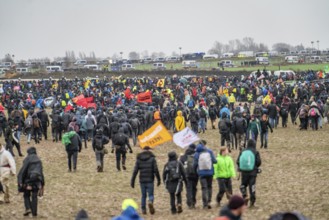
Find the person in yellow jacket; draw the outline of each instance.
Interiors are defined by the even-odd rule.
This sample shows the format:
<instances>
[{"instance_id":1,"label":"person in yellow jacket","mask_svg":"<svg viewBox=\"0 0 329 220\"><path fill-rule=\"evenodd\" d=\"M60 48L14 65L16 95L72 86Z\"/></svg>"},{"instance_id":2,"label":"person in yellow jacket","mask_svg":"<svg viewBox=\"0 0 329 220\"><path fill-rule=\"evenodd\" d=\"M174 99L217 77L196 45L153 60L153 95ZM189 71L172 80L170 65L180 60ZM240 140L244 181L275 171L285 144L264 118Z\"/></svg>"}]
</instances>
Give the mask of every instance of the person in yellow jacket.
<instances>
[{"instance_id":1,"label":"person in yellow jacket","mask_svg":"<svg viewBox=\"0 0 329 220\"><path fill-rule=\"evenodd\" d=\"M234 109L234 105L236 101L235 97L233 93L231 93L228 99L230 108L231 111L235 110Z\"/></svg>"},{"instance_id":2,"label":"person in yellow jacket","mask_svg":"<svg viewBox=\"0 0 329 220\"><path fill-rule=\"evenodd\" d=\"M231 156L228 155L228 149L225 147L221 147L219 153L217 157L217 162L214 166L214 179L216 179L218 183L219 189L216 199L218 207L225 193L228 200L229 200L232 195L232 182L231 178L235 178L236 174L234 166L234 162Z\"/></svg>"},{"instance_id":3,"label":"person in yellow jacket","mask_svg":"<svg viewBox=\"0 0 329 220\"><path fill-rule=\"evenodd\" d=\"M182 130L186 127L185 123L185 119L182 113L182 111L177 111L177 117L175 119L175 128L176 132L178 132Z\"/></svg>"}]
</instances>

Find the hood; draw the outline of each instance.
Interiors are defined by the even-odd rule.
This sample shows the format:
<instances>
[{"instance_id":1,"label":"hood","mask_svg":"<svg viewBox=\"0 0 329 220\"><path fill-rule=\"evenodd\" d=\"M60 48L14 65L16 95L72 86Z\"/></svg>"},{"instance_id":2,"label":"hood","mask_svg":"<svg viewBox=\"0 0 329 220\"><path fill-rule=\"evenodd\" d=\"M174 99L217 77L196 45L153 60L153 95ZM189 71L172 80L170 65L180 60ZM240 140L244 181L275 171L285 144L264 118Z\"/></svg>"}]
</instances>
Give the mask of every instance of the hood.
<instances>
[{"instance_id":1,"label":"hood","mask_svg":"<svg viewBox=\"0 0 329 220\"><path fill-rule=\"evenodd\" d=\"M87 115L89 116L93 115L92 114L91 110L88 110Z\"/></svg>"},{"instance_id":2,"label":"hood","mask_svg":"<svg viewBox=\"0 0 329 220\"><path fill-rule=\"evenodd\" d=\"M133 207L130 206L124 210L120 216L113 218L115 220L142 220L142 219L137 212Z\"/></svg>"},{"instance_id":3,"label":"hood","mask_svg":"<svg viewBox=\"0 0 329 220\"><path fill-rule=\"evenodd\" d=\"M144 150L144 151L140 153L137 155L137 159L144 161L146 161L153 157L155 157L155 156L152 152L148 150Z\"/></svg>"},{"instance_id":4,"label":"hood","mask_svg":"<svg viewBox=\"0 0 329 220\"><path fill-rule=\"evenodd\" d=\"M205 149L204 145L200 144L198 144L196 150L196 152L200 153L201 152L205 150L206 148Z\"/></svg>"},{"instance_id":5,"label":"hood","mask_svg":"<svg viewBox=\"0 0 329 220\"><path fill-rule=\"evenodd\" d=\"M182 111L177 111L177 116L182 116Z\"/></svg>"},{"instance_id":6,"label":"hood","mask_svg":"<svg viewBox=\"0 0 329 220\"><path fill-rule=\"evenodd\" d=\"M88 220L89 218L88 214L87 213L84 209L81 209L77 214L76 218L74 219L79 220Z\"/></svg>"},{"instance_id":7,"label":"hood","mask_svg":"<svg viewBox=\"0 0 329 220\"><path fill-rule=\"evenodd\" d=\"M231 211L227 205L223 207L220 211L220 216L226 216L230 219L234 220L236 219L240 219L240 218L239 216L235 216Z\"/></svg>"},{"instance_id":8,"label":"hood","mask_svg":"<svg viewBox=\"0 0 329 220\"><path fill-rule=\"evenodd\" d=\"M311 107L313 107L317 106L316 102L313 101L311 104Z\"/></svg>"},{"instance_id":9,"label":"hood","mask_svg":"<svg viewBox=\"0 0 329 220\"><path fill-rule=\"evenodd\" d=\"M183 154L187 156L188 155L193 155L195 153L195 149L193 149L189 147L190 148L186 149L185 153Z\"/></svg>"},{"instance_id":10,"label":"hood","mask_svg":"<svg viewBox=\"0 0 329 220\"><path fill-rule=\"evenodd\" d=\"M247 148L255 149L256 147L256 142L254 140L250 139L251 140L248 140L247 144Z\"/></svg>"},{"instance_id":11,"label":"hood","mask_svg":"<svg viewBox=\"0 0 329 220\"><path fill-rule=\"evenodd\" d=\"M169 161L173 161L177 160L177 155L175 151L172 151L168 153L168 157Z\"/></svg>"},{"instance_id":12,"label":"hood","mask_svg":"<svg viewBox=\"0 0 329 220\"><path fill-rule=\"evenodd\" d=\"M37 154L36 149L35 147L32 147L28 148L27 152L29 155L33 154Z\"/></svg>"}]
</instances>

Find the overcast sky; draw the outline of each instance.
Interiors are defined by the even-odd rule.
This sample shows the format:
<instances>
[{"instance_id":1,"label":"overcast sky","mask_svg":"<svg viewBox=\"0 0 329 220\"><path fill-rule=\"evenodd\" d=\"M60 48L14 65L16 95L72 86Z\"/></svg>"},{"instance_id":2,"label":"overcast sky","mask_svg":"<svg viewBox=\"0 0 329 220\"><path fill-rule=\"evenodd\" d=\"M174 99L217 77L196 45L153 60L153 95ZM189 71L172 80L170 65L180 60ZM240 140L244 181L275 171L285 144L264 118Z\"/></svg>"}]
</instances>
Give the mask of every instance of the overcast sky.
<instances>
[{"instance_id":1,"label":"overcast sky","mask_svg":"<svg viewBox=\"0 0 329 220\"><path fill-rule=\"evenodd\" d=\"M65 56L65 50L74 50L76 55L83 51L87 56L93 50L97 57L107 57L122 51L125 58L130 51L141 52L148 49L149 53L162 51L169 55L174 51L179 52L178 48L182 46L182 53L203 51L207 52L216 40L225 43L232 39L241 39L246 36L254 38L256 42L263 42L270 47L277 42L285 42L296 45L301 43L305 46L311 46L311 41L320 41L320 49L329 48L329 0L323 0L202 0L169 0L163 1L153 0L36 0L0 0L0 59L7 53L14 54L17 59Z\"/></svg>"}]
</instances>

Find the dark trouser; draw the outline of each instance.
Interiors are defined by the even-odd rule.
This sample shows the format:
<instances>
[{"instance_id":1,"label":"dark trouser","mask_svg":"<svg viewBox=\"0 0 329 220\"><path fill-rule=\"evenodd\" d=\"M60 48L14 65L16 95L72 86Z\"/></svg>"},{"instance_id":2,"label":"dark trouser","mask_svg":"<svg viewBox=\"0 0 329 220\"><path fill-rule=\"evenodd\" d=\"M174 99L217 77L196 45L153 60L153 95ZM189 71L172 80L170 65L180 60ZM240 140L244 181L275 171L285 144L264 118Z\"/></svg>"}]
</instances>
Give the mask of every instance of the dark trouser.
<instances>
[{"instance_id":1,"label":"dark trouser","mask_svg":"<svg viewBox=\"0 0 329 220\"><path fill-rule=\"evenodd\" d=\"M221 146L225 146L225 140L227 145L227 146L230 150L230 133L228 132L224 133L221 133Z\"/></svg>"},{"instance_id":2,"label":"dark trouser","mask_svg":"<svg viewBox=\"0 0 329 220\"><path fill-rule=\"evenodd\" d=\"M198 123L196 122L192 123L191 121L191 125L192 131L194 131L197 135L198 131Z\"/></svg>"},{"instance_id":3,"label":"dark trouser","mask_svg":"<svg viewBox=\"0 0 329 220\"><path fill-rule=\"evenodd\" d=\"M120 165L121 159L122 156L122 166L125 167L126 157L126 152L118 150L116 150L116 166L118 171L122 170L121 169Z\"/></svg>"},{"instance_id":4,"label":"dark trouser","mask_svg":"<svg viewBox=\"0 0 329 220\"><path fill-rule=\"evenodd\" d=\"M242 172L241 174L242 176L240 190L243 196L243 198L246 198L247 196L247 189L248 185L249 187L250 200L252 204L255 203L256 199L256 177L257 176L251 175L248 173L246 173Z\"/></svg>"},{"instance_id":5,"label":"dark trouser","mask_svg":"<svg viewBox=\"0 0 329 220\"><path fill-rule=\"evenodd\" d=\"M301 129L300 127L301 131L303 129L307 130L308 124L307 126L308 120L308 118L300 118L301 125Z\"/></svg>"},{"instance_id":6,"label":"dark trouser","mask_svg":"<svg viewBox=\"0 0 329 220\"><path fill-rule=\"evenodd\" d=\"M198 178L188 178L187 181L186 198L187 196L187 205L190 207L192 207L196 205L196 198L197 190Z\"/></svg>"},{"instance_id":7,"label":"dark trouser","mask_svg":"<svg viewBox=\"0 0 329 220\"><path fill-rule=\"evenodd\" d=\"M52 127L52 131L53 141L54 139L57 143L61 138L61 132L59 127Z\"/></svg>"},{"instance_id":8,"label":"dark trouser","mask_svg":"<svg viewBox=\"0 0 329 220\"><path fill-rule=\"evenodd\" d=\"M20 144L14 141L12 141L11 149L12 151L12 155L14 156L13 151L13 147L14 145L17 149L19 156L22 156L21 147L20 149Z\"/></svg>"},{"instance_id":9,"label":"dark trouser","mask_svg":"<svg viewBox=\"0 0 329 220\"><path fill-rule=\"evenodd\" d=\"M6 150L10 152L12 155L13 156L15 156L13 152L13 145L11 141L7 141L6 144Z\"/></svg>"},{"instance_id":10,"label":"dark trouser","mask_svg":"<svg viewBox=\"0 0 329 220\"><path fill-rule=\"evenodd\" d=\"M232 195L232 183L231 178L218 178L217 181L219 189L219 191L216 198L217 203L220 203L225 192L228 200L229 200Z\"/></svg>"},{"instance_id":11,"label":"dark trouser","mask_svg":"<svg viewBox=\"0 0 329 220\"><path fill-rule=\"evenodd\" d=\"M318 117L310 117L312 126L313 131L314 130L318 130Z\"/></svg>"},{"instance_id":12,"label":"dark trouser","mask_svg":"<svg viewBox=\"0 0 329 220\"><path fill-rule=\"evenodd\" d=\"M287 126L287 122L288 118L287 116L283 117L282 118L282 127L286 127Z\"/></svg>"},{"instance_id":13,"label":"dark trouser","mask_svg":"<svg viewBox=\"0 0 329 220\"><path fill-rule=\"evenodd\" d=\"M182 203L182 199L181 192L180 192L176 194L174 193L170 193L170 199L171 211L177 211L176 208L176 197L177 199L177 205L181 205Z\"/></svg>"},{"instance_id":14,"label":"dark trouser","mask_svg":"<svg viewBox=\"0 0 329 220\"><path fill-rule=\"evenodd\" d=\"M33 185L32 190L25 190L24 193L24 201L25 209L27 210L31 210L33 216L37 216L38 197L38 188L34 186Z\"/></svg>"},{"instance_id":15,"label":"dark trouser","mask_svg":"<svg viewBox=\"0 0 329 220\"><path fill-rule=\"evenodd\" d=\"M153 204L154 198L154 183L152 182L150 183L140 183L140 186L142 195L141 202L141 206L142 210L146 210L146 203L147 195L149 198L149 202L152 202Z\"/></svg>"},{"instance_id":16,"label":"dark trouser","mask_svg":"<svg viewBox=\"0 0 329 220\"><path fill-rule=\"evenodd\" d=\"M39 141L41 138L41 132L40 128L33 128L33 133L35 141L35 143L39 143Z\"/></svg>"},{"instance_id":17,"label":"dark trouser","mask_svg":"<svg viewBox=\"0 0 329 220\"><path fill-rule=\"evenodd\" d=\"M3 132L4 134L5 128L1 127L0 127L0 137L2 137Z\"/></svg>"},{"instance_id":18,"label":"dark trouser","mask_svg":"<svg viewBox=\"0 0 329 220\"><path fill-rule=\"evenodd\" d=\"M93 138L93 129L88 129L87 132L88 136L88 140L92 140Z\"/></svg>"},{"instance_id":19,"label":"dark trouser","mask_svg":"<svg viewBox=\"0 0 329 220\"><path fill-rule=\"evenodd\" d=\"M68 167L71 172L72 168L72 159L73 161L73 169L76 170L77 166L78 151L67 151L68 161Z\"/></svg>"},{"instance_id":20,"label":"dark trouser","mask_svg":"<svg viewBox=\"0 0 329 220\"><path fill-rule=\"evenodd\" d=\"M203 207L207 207L210 203L212 198L212 176L207 176L203 177L200 177L200 181L202 190L202 195Z\"/></svg>"},{"instance_id":21,"label":"dark trouser","mask_svg":"<svg viewBox=\"0 0 329 220\"><path fill-rule=\"evenodd\" d=\"M104 150L95 150L96 161L97 165L98 172L103 171L104 163Z\"/></svg>"},{"instance_id":22,"label":"dark trouser","mask_svg":"<svg viewBox=\"0 0 329 220\"><path fill-rule=\"evenodd\" d=\"M263 147L267 148L268 140L268 131L262 131L261 136L261 147L265 146Z\"/></svg>"},{"instance_id":23,"label":"dark trouser","mask_svg":"<svg viewBox=\"0 0 329 220\"><path fill-rule=\"evenodd\" d=\"M296 118L296 112L290 112L290 115L292 123L295 124Z\"/></svg>"},{"instance_id":24,"label":"dark trouser","mask_svg":"<svg viewBox=\"0 0 329 220\"><path fill-rule=\"evenodd\" d=\"M136 146L137 142L138 129L134 129L132 132L132 137L134 146Z\"/></svg>"},{"instance_id":25,"label":"dark trouser","mask_svg":"<svg viewBox=\"0 0 329 220\"><path fill-rule=\"evenodd\" d=\"M42 124L42 132L45 139L46 141L47 139L47 132L48 128L47 130L47 124Z\"/></svg>"}]
</instances>

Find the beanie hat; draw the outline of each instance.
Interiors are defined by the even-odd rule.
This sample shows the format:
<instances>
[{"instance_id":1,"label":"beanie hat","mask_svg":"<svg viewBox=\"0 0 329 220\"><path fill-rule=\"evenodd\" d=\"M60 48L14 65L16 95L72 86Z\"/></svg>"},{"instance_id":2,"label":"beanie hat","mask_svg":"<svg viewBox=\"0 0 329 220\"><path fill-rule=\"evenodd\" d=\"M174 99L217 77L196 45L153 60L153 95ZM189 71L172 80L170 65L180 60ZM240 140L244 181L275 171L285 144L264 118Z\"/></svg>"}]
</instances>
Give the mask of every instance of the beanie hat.
<instances>
[{"instance_id":1,"label":"beanie hat","mask_svg":"<svg viewBox=\"0 0 329 220\"><path fill-rule=\"evenodd\" d=\"M190 144L189 147L190 149L195 150L196 149L196 145L194 144Z\"/></svg>"},{"instance_id":2,"label":"beanie hat","mask_svg":"<svg viewBox=\"0 0 329 220\"><path fill-rule=\"evenodd\" d=\"M77 214L75 219L78 220L88 220L89 218L88 214L87 213L84 209L81 209Z\"/></svg>"},{"instance_id":3,"label":"beanie hat","mask_svg":"<svg viewBox=\"0 0 329 220\"><path fill-rule=\"evenodd\" d=\"M244 200L241 196L237 195L234 195L230 198L228 206L230 210L234 210L239 208L245 205L245 201Z\"/></svg>"}]
</instances>

